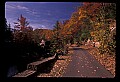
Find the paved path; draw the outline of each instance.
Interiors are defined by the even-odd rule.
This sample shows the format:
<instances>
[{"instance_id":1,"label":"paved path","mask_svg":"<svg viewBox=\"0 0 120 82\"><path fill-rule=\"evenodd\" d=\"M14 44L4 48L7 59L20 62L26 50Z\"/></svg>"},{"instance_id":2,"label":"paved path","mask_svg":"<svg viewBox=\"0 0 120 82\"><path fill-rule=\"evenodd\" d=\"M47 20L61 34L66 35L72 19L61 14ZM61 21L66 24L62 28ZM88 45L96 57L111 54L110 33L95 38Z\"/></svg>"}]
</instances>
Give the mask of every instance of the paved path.
<instances>
[{"instance_id":1,"label":"paved path","mask_svg":"<svg viewBox=\"0 0 120 82\"><path fill-rule=\"evenodd\" d=\"M93 56L89 54L86 50L79 48L76 47L76 49L74 46L73 51L74 49L74 54L72 56L72 60L68 66L67 70L66 68L64 75L63 73L63 77L83 77L98 78L113 78L114 76L101 65Z\"/></svg>"}]
</instances>

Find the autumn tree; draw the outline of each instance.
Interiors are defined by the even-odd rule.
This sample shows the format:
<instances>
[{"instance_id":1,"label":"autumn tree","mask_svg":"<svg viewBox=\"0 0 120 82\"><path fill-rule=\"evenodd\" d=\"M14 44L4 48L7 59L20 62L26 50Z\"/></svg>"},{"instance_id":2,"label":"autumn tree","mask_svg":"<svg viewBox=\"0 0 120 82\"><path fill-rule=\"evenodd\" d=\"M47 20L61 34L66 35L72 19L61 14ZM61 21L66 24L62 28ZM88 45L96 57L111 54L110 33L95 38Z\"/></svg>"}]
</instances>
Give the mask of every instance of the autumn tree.
<instances>
[{"instance_id":1,"label":"autumn tree","mask_svg":"<svg viewBox=\"0 0 120 82\"><path fill-rule=\"evenodd\" d=\"M56 24L54 26L53 33L54 31L53 40L55 43L58 43L58 39L60 39L59 35L60 27L60 22L58 21L56 21Z\"/></svg>"},{"instance_id":2,"label":"autumn tree","mask_svg":"<svg viewBox=\"0 0 120 82\"><path fill-rule=\"evenodd\" d=\"M111 22L112 24L111 20L115 20L116 16L115 17L116 12L115 14L115 8L116 4L112 3L101 3L102 5L99 9L99 11L96 16L96 21L94 21L93 26L94 24L94 29L92 33L91 31L91 36L95 39L93 40L99 41L101 45L99 49L100 53L107 53L111 54L112 50L111 52L110 49L111 44L113 44L114 48L113 46L113 51L115 47L115 41L113 41L109 38L111 38L110 34L111 36L110 27ZM109 9L110 7L111 9L112 10Z\"/></svg>"},{"instance_id":3,"label":"autumn tree","mask_svg":"<svg viewBox=\"0 0 120 82\"><path fill-rule=\"evenodd\" d=\"M40 43L41 38L39 29L35 29L32 33L32 40L36 43Z\"/></svg>"},{"instance_id":4,"label":"autumn tree","mask_svg":"<svg viewBox=\"0 0 120 82\"><path fill-rule=\"evenodd\" d=\"M74 40L72 41L77 42L82 43L80 42L85 41L89 38L91 38L91 37L90 33L93 27L92 26L91 19L87 10L89 10L87 6L88 5L84 5L80 7L79 6L76 12L74 12L69 20L69 22L63 27L66 29L65 32L67 34L71 34L71 38L72 36L71 40Z\"/></svg>"},{"instance_id":5,"label":"autumn tree","mask_svg":"<svg viewBox=\"0 0 120 82\"><path fill-rule=\"evenodd\" d=\"M14 22L15 25L14 28L17 28L21 30L22 31L26 29L31 30L33 29L31 28L33 27L29 26L29 22L25 20L27 19L26 18L22 16L22 13L19 19L18 17L18 22Z\"/></svg>"},{"instance_id":6,"label":"autumn tree","mask_svg":"<svg viewBox=\"0 0 120 82\"><path fill-rule=\"evenodd\" d=\"M29 22L25 20L27 19L21 15L19 19L18 17L18 22L14 22L15 26L13 27L16 29L14 33L14 40L16 40L23 41L21 40L27 41L27 38L29 42L31 40L32 28L33 27L29 26ZM20 40L20 38L21 38L21 39Z\"/></svg>"},{"instance_id":7,"label":"autumn tree","mask_svg":"<svg viewBox=\"0 0 120 82\"><path fill-rule=\"evenodd\" d=\"M111 35L112 33L110 29L110 24L111 26L112 20L110 23L106 20L109 19L115 20L116 16L115 14L116 14L115 10L116 11L115 9L116 5L115 3L110 3L108 4L103 4L103 7L100 9L104 10L101 12L104 16L103 16L105 20L103 20L104 24L106 27L102 28L105 30L105 33L103 37L103 40L101 40L101 44L102 44L99 50L101 51L101 53L115 54L115 46L116 48L115 43L116 43L115 39L112 39L111 40L112 36ZM111 7L111 11L110 9ZM115 35L114 37L115 38Z\"/></svg>"},{"instance_id":8,"label":"autumn tree","mask_svg":"<svg viewBox=\"0 0 120 82\"><path fill-rule=\"evenodd\" d=\"M64 24L60 32L58 33L61 34L63 36L64 36L65 39L69 40L69 38L68 36L72 35L71 39L75 41L74 42L78 41L76 42L86 41L87 39L91 39L91 40L100 42L100 46L99 51L102 53L109 53L113 54L115 51L115 42L116 44L114 37L115 39L116 32L114 31L115 27L113 30L110 30L111 26L109 26L113 23L117 23L113 21L117 20L116 19L116 4L114 3L104 3L88 2L90 3L85 2L81 7L78 7L77 11L72 14L70 19Z\"/></svg>"},{"instance_id":9,"label":"autumn tree","mask_svg":"<svg viewBox=\"0 0 120 82\"><path fill-rule=\"evenodd\" d=\"M53 32L54 32L56 38L59 38L59 32L61 28L59 20L58 22L57 20L54 26Z\"/></svg>"},{"instance_id":10,"label":"autumn tree","mask_svg":"<svg viewBox=\"0 0 120 82\"><path fill-rule=\"evenodd\" d=\"M28 42L31 42L32 40L31 41L32 37L31 39L32 33L32 28L33 27L29 26L29 22L25 20L27 19L21 15L19 19L18 17L18 22L14 22L15 26L14 25L15 30L14 35L14 40L19 43L24 43L24 44Z\"/></svg>"},{"instance_id":11,"label":"autumn tree","mask_svg":"<svg viewBox=\"0 0 120 82\"><path fill-rule=\"evenodd\" d=\"M56 21L56 22L52 31L53 31L53 35L51 41L52 45L51 50L52 53L56 53L56 51L62 49L63 45L62 40L63 36L61 36L62 23L60 21Z\"/></svg>"},{"instance_id":12,"label":"autumn tree","mask_svg":"<svg viewBox=\"0 0 120 82\"><path fill-rule=\"evenodd\" d=\"M26 21L26 18L21 15L21 17L19 18L17 23L15 23L15 28L18 28L20 29L16 29L14 32L14 41L16 45L15 44L16 48L16 51L19 52L18 55L19 58L22 59L24 58L22 57L26 57L27 58L28 56L28 61L27 60L23 60L28 62L33 61L31 59L32 56L33 58L34 61L34 56L33 55L39 54L38 53L38 48L37 43L34 42L35 38L36 39L33 35L34 34L32 28L31 26L30 28L28 21Z\"/></svg>"}]
</instances>

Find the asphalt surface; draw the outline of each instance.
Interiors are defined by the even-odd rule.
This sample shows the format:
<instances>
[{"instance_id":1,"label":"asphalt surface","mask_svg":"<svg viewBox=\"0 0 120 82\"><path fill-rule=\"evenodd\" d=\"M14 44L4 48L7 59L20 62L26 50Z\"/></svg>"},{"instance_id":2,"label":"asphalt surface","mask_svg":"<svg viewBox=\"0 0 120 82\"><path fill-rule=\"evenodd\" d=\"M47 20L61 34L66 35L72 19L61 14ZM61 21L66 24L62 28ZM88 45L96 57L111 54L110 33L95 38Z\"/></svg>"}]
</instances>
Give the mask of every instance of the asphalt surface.
<instances>
[{"instance_id":1,"label":"asphalt surface","mask_svg":"<svg viewBox=\"0 0 120 82\"><path fill-rule=\"evenodd\" d=\"M91 55L84 49L75 47L73 48L74 52L72 56L72 60L69 64L63 75L63 77L80 77L85 78L83 77L87 78L85 77L90 78L114 78L114 77L109 71L104 68L104 66L103 66Z\"/></svg>"}]
</instances>

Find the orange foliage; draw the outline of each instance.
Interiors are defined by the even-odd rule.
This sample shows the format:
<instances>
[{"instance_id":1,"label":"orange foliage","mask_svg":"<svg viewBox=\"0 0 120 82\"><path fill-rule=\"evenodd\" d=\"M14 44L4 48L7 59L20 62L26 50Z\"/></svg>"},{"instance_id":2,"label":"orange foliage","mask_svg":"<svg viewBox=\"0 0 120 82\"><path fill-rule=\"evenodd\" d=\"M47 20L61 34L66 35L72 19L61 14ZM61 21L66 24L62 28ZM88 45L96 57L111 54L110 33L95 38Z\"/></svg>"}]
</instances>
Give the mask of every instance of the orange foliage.
<instances>
[{"instance_id":1,"label":"orange foliage","mask_svg":"<svg viewBox=\"0 0 120 82\"><path fill-rule=\"evenodd\" d=\"M96 19L97 17L96 16L99 12L100 7L104 4L103 3L89 2L85 2L84 1L83 6L79 7L78 8L76 12L72 12L74 13L72 14L70 19L66 21L64 21L62 25L60 30L57 32L59 32L59 36L62 37L67 37L68 33L70 35L74 35L74 33L76 33L81 29L87 26L86 24L88 23L89 26L89 22L92 22L98 20ZM84 22L87 18L88 22Z\"/></svg>"},{"instance_id":2,"label":"orange foliage","mask_svg":"<svg viewBox=\"0 0 120 82\"><path fill-rule=\"evenodd\" d=\"M39 29L40 33L39 31L40 36L45 35L45 39L48 40L50 40L51 39L53 34L52 30L46 29Z\"/></svg>"}]
</instances>

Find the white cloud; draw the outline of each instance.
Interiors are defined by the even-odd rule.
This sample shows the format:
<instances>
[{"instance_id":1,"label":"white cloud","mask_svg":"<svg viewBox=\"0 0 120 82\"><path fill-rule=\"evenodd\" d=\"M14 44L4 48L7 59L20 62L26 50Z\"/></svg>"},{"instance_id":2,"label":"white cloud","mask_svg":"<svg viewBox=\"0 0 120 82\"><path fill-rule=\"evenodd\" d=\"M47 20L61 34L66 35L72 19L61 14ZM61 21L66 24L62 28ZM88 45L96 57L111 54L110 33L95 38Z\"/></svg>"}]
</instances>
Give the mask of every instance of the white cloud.
<instances>
[{"instance_id":1,"label":"white cloud","mask_svg":"<svg viewBox=\"0 0 120 82\"><path fill-rule=\"evenodd\" d=\"M17 9L21 9L28 10L28 8L24 6L17 5L17 7L16 5Z\"/></svg>"},{"instance_id":2,"label":"white cloud","mask_svg":"<svg viewBox=\"0 0 120 82\"><path fill-rule=\"evenodd\" d=\"M34 11L29 9L30 8L28 8L24 6L18 5L17 4L16 9L21 9L27 11L25 12L33 15L37 14L38 13Z\"/></svg>"},{"instance_id":3,"label":"white cloud","mask_svg":"<svg viewBox=\"0 0 120 82\"><path fill-rule=\"evenodd\" d=\"M31 25L33 29L38 29L36 28L43 29L50 29L45 26L46 25L40 24L32 24L34 23L30 24L30 27Z\"/></svg>"},{"instance_id":4,"label":"white cloud","mask_svg":"<svg viewBox=\"0 0 120 82\"><path fill-rule=\"evenodd\" d=\"M14 5L6 4L5 7L6 10L15 9L20 9L25 10L29 10L27 7L19 5Z\"/></svg>"},{"instance_id":5,"label":"white cloud","mask_svg":"<svg viewBox=\"0 0 120 82\"><path fill-rule=\"evenodd\" d=\"M16 8L16 6L15 5L5 4L5 12L9 12L15 10Z\"/></svg>"},{"instance_id":6,"label":"white cloud","mask_svg":"<svg viewBox=\"0 0 120 82\"><path fill-rule=\"evenodd\" d=\"M35 11L34 11L27 9L26 12L27 13L34 15L39 14Z\"/></svg>"},{"instance_id":7,"label":"white cloud","mask_svg":"<svg viewBox=\"0 0 120 82\"><path fill-rule=\"evenodd\" d=\"M28 8L24 6L18 5L14 5L6 4L5 7L7 9L19 9L28 10Z\"/></svg>"},{"instance_id":8,"label":"white cloud","mask_svg":"<svg viewBox=\"0 0 120 82\"><path fill-rule=\"evenodd\" d=\"M46 28L46 26L42 25L41 26L42 28Z\"/></svg>"},{"instance_id":9,"label":"white cloud","mask_svg":"<svg viewBox=\"0 0 120 82\"><path fill-rule=\"evenodd\" d=\"M15 9L17 7L10 5L5 5L5 8L8 9L8 8Z\"/></svg>"}]
</instances>

